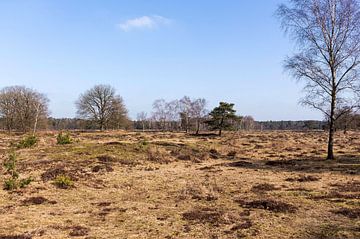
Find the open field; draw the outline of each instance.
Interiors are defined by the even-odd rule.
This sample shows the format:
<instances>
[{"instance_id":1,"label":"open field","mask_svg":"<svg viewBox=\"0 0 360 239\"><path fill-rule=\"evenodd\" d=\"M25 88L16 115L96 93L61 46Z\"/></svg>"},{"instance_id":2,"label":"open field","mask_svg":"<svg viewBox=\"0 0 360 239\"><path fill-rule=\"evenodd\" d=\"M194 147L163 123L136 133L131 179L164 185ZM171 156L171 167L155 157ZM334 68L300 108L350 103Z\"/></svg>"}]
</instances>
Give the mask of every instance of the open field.
<instances>
[{"instance_id":1,"label":"open field","mask_svg":"<svg viewBox=\"0 0 360 239\"><path fill-rule=\"evenodd\" d=\"M35 180L26 188L10 192L0 189L0 238L232 238L360 238L360 132L338 133L335 144L336 161L326 161L326 134L322 132L242 132L236 135L228 133L223 137L196 137L179 133L142 133L120 132L90 133L71 133L75 143L68 145L56 145L56 131L40 134L40 142L34 148L17 150L20 176L32 176ZM0 144L1 164L8 155L12 143L20 141L21 137L2 134ZM54 178L60 174L70 176L74 181L74 186L67 189L60 189L53 185ZM6 176L2 170L0 177L1 184Z\"/></svg>"}]
</instances>

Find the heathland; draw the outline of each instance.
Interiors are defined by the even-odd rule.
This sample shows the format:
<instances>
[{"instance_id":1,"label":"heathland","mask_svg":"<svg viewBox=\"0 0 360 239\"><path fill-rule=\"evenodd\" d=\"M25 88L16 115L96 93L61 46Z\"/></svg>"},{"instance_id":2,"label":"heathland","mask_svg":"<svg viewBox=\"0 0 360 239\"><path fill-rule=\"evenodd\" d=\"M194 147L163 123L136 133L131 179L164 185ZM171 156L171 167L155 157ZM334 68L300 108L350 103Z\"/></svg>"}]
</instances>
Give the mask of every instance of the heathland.
<instances>
[{"instance_id":1,"label":"heathland","mask_svg":"<svg viewBox=\"0 0 360 239\"><path fill-rule=\"evenodd\" d=\"M10 190L0 190L0 238L214 238L360 238L360 162L360 132L337 133L335 143L336 160L325 160L327 135L323 132L266 131L262 132L225 132L223 137L208 135L196 136L183 133L163 133L114 131L102 132L70 132L72 143L61 145L57 143L58 132L38 132L38 142L30 148L15 147L24 136L1 134L0 142L1 163L9 161L9 154L16 154L16 170L20 179L30 177L32 181L27 187ZM0 178L1 183L10 177L3 168Z\"/></svg>"}]
</instances>

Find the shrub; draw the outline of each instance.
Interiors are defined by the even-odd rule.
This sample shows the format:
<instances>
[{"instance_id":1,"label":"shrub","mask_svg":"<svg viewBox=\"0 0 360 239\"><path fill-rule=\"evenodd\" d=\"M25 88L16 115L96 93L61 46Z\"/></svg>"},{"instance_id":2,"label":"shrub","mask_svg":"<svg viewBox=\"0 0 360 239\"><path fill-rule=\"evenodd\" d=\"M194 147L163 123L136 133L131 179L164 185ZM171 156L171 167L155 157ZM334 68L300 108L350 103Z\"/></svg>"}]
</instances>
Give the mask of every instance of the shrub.
<instances>
[{"instance_id":1,"label":"shrub","mask_svg":"<svg viewBox=\"0 0 360 239\"><path fill-rule=\"evenodd\" d=\"M136 149L137 150L144 150L148 149L149 145L149 142L145 140L140 140L142 141L139 141L137 146Z\"/></svg>"},{"instance_id":2,"label":"shrub","mask_svg":"<svg viewBox=\"0 0 360 239\"><path fill-rule=\"evenodd\" d=\"M69 134L69 133L62 134L64 133L60 132L57 137L57 144L63 145L67 144L71 144L72 142L72 140Z\"/></svg>"},{"instance_id":3,"label":"shrub","mask_svg":"<svg viewBox=\"0 0 360 239\"><path fill-rule=\"evenodd\" d=\"M9 190L10 191L14 190L18 188L17 185L17 180L12 178L10 178L4 181L3 189L5 190Z\"/></svg>"},{"instance_id":4,"label":"shrub","mask_svg":"<svg viewBox=\"0 0 360 239\"><path fill-rule=\"evenodd\" d=\"M11 178L17 179L19 176L16 170L16 157L17 157L15 153L11 153L9 156L9 157L4 163L4 167L7 173L11 175Z\"/></svg>"},{"instance_id":5,"label":"shrub","mask_svg":"<svg viewBox=\"0 0 360 239\"><path fill-rule=\"evenodd\" d=\"M6 173L10 175L10 178L6 179L3 186L4 190L14 190L19 188L23 188L27 186L33 181L31 177L19 180L19 174L16 169L16 155L17 154L14 153L10 154L8 159L4 161L4 166Z\"/></svg>"},{"instance_id":6,"label":"shrub","mask_svg":"<svg viewBox=\"0 0 360 239\"><path fill-rule=\"evenodd\" d=\"M29 135L31 136L28 136L23 139L18 143L17 147L20 148L30 148L34 146L38 142L38 138L34 135Z\"/></svg>"},{"instance_id":7,"label":"shrub","mask_svg":"<svg viewBox=\"0 0 360 239\"><path fill-rule=\"evenodd\" d=\"M145 140L141 140L140 143L141 145L146 146L150 143L149 142Z\"/></svg>"},{"instance_id":8,"label":"shrub","mask_svg":"<svg viewBox=\"0 0 360 239\"><path fill-rule=\"evenodd\" d=\"M58 175L54 180L54 185L55 185L59 188L66 189L74 186L74 182L73 181L69 176L63 175Z\"/></svg>"},{"instance_id":9,"label":"shrub","mask_svg":"<svg viewBox=\"0 0 360 239\"><path fill-rule=\"evenodd\" d=\"M170 163L171 161L170 156L164 149L155 147L156 148L148 148L147 151L147 159L150 161L158 163Z\"/></svg>"},{"instance_id":10,"label":"shrub","mask_svg":"<svg viewBox=\"0 0 360 239\"><path fill-rule=\"evenodd\" d=\"M21 179L19 182L19 186L20 188L24 188L28 186L33 180L31 177L27 177L29 178Z\"/></svg>"}]
</instances>

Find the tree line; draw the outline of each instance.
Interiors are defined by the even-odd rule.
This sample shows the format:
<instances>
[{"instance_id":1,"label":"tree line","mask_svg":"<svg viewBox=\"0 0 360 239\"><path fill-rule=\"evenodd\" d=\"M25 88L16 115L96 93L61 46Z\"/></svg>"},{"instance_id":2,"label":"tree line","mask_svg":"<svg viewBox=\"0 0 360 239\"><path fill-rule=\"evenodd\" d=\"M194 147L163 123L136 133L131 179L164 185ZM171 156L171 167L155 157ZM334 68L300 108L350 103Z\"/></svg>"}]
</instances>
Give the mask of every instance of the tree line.
<instances>
[{"instance_id":1,"label":"tree line","mask_svg":"<svg viewBox=\"0 0 360 239\"><path fill-rule=\"evenodd\" d=\"M255 129L255 120L250 116L245 116L235 115L236 111L233 103L220 102L219 105L210 111L206 107L208 102L203 98L197 98L193 99L185 95L183 98L176 100L166 101L162 99L155 100L153 104L153 112L149 115L145 112L140 112L134 122L134 128L138 130L177 131L183 131L187 133L191 133L198 135L200 131L211 131L218 130L220 136L222 131L222 130Z\"/></svg>"},{"instance_id":2,"label":"tree line","mask_svg":"<svg viewBox=\"0 0 360 239\"><path fill-rule=\"evenodd\" d=\"M127 115L127 110L121 97L117 95L115 89L108 85L97 85L80 95L78 99L75 103L76 104L78 120L74 121L69 119L67 120L58 121L49 117L49 100L45 95L34 90L23 86L13 86L3 88L0 92L0 116L2 128L10 132L15 131L27 132L32 131L34 134L38 128L47 128L50 120L51 126L58 127L62 125L75 124L84 128L101 129L119 129L124 127L130 121Z\"/></svg>"},{"instance_id":3,"label":"tree line","mask_svg":"<svg viewBox=\"0 0 360 239\"><path fill-rule=\"evenodd\" d=\"M249 129L254 129L255 123L254 119L250 116L237 116L233 104L222 102L210 112L206 107L208 102L203 98L199 98L193 99L187 96L177 100L173 100L168 102L163 99L155 100L153 104L153 110L149 116L144 112L140 112L135 121L131 121L128 116L128 112L121 96L117 94L115 88L109 85L95 85L95 86L81 94L75 103L77 110L77 118L73 119L57 119L49 117L49 100L45 95L34 90L23 86L13 86L3 88L0 92L0 123L3 129L8 131L35 132L38 128L59 129L97 129L101 130L112 129L132 129L167 131L183 131L197 134L201 131L218 130L221 136L222 130Z\"/></svg>"},{"instance_id":4,"label":"tree line","mask_svg":"<svg viewBox=\"0 0 360 239\"><path fill-rule=\"evenodd\" d=\"M152 113L138 112L136 119L132 121L127 115L127 110L122 98L118 95L113 87L106 85L96 85L79 96L79 99L75 102L77 110L77 117L58 119L50 117L48 107L49 99L43 94L31 89L21 86L4 87L0 92L0 125L2 129L10 131L34 132L38 129L71 130L75 129L80 130L130 129L146 131L179 131L196 134L216 130L221 134L221 130L325 130L329 128L328 120L318 121L313 120L303 121L274 121L258 122L251 116L240 116L235 114L234 104L222 102L210 112L207 108L207 101L203 98L191 98L187 96L177 100L166 101L162 99L154 100ZM335 130L360 130L360 115L353 111L348 111L339 118L335 125Z\"/></svg>"}]
</instances>

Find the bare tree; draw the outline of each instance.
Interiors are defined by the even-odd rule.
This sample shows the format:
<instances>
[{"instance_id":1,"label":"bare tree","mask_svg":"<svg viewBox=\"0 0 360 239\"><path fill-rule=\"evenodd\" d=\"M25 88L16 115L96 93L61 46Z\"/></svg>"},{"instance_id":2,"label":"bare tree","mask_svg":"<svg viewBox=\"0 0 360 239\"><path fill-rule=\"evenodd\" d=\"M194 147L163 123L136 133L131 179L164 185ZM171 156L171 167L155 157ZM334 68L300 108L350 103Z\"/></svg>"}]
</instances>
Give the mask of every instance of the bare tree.
<instances>
[{"instance_id":1,"label":"bare tree","mask_svg":"<svg viewBox=\"0 0 360 239\"><path fill-rule=\"evenodd\" d=\"M115 89L109 85L97 85L92 88L83 94L81 94L76 104L78 110L77 112L79 117L92 120L96 122L100 129L103 130L111 126L114 127L119 128L121 122L127 119L127 111L122 99L119 95L116 95Z\"/></svg>"},{"instance_id":2,"label":"bare tree","mask_svg":"<svg viewBox=\"0 0 360 239\"><path fill-rule=\"evenodd\" d=\"M241 123L241 128L245 130L253 130L255 127L255 121L253 117L251 116L244 116L243 118L242 116Z\"/></svg>"},{"instance_id":3,"label":"bare tree","mask_svg":"<svg viewBox=\"0 0 360 239\"><path fill-rule=\"evenodd\" d=\"M333 151L335 124L336 120L349 110L359 107L359 78L360 50L360 10L357 0L290 0L289 5L280 5L277 12L285 32L289 32L296 41L300 52L287 59L285 67L297 80L304 80L306 84L304 89L307 94L302 101L303 104L314 108L321 111L329 120L328 145L328 152L327 159L334 159L334 155ZM347 109L341 113L341 109Z\"/></svg>"},{"instance_id":4,"label":"bare tree","mask_svg":"<svg viewBox=\"0 0 360 239\"><path fill-rule=\"evenodd\" d=\"M116 96L112 102L111 108L112 112L109 117L109 120L106 126L107 128L118 129L123 128L128 129L131 124L131 123L127 115L128 112L123 102L123 100L120 96Z\"/></svg>"},{"instance_id":5,"label":"bare tree","mask_svg":"<svg viewBox=\"0 0 360 239\"><path fill-rule=\"evenodd\" d=\"M166 101L163 99L159 99L154 101L153 106L152 118L153 118L155 122L160 122L160 126L163 131L165 130L167 118L166 107Z\"/></svg>"},{"instance_id":6,"label":"bare tree","mask_svg":"<svg viewBox=\"0 0 360 239\"><path fill-rule=\"evenodd\" d=\"M5 127L10 131L14 129L23 131L24 132L31 130L34 135L39 125L45 126L47 120L48 114L48 104L49 100L45 95L37 92L31 89L21 86L14 86L3 88L0 92L0 116L4 119L5 123Z\"/></svg>"},{"instance_id":7,"label":"bare tree","mask_svg":"<svg viewBox=\"0 0 360 239\"><path fill-rule=\"evenodd\" d=\"M173 100L171 101L166 103L165 108L166 118L169 124L169 129L173 130L177 130L178 129L179 117L179 113L180 105L178 100Z\"/></svg>"},{"instance_id":8,"label":"bare tree","mask_svg":"<svg viewBox=\"0 0 360 239\"><path fill-rule=\"evenodd\" d=\"M206 99L197 99L193 100L189 97L186 96L179 100L174 100L167 102L163 99L156 100L153 104L153 108L152 119L156 122L160 123L161 129L166 130L164 129L173 130L178 130L182 127L184 129L188 132L192 124L196 119L197 127L197 133L199 132L200 124L202 119L207 113L205 108L206 104ZM180 122L181 120L181 126Z\"/></svg>"},{"instance_id":9,"label":"bare tree","mask_svg":"<svg viewBox=\"0 0 360 239\"><path fill-rule=\"evenodd\" d=\"M207 103L205 99L201 98L198 98L193 101L191 105L192 105L191 109L192 115L196 121L196 132L197 136L199 134L200 126L201 122L208 113L208 111L206 108Z\"/></svg>"},{"instance_id":10,"label":"bare tree","mask_svg":"<svg viewBox=\"0 0 360 239\"><path fill-rule=\"evenodd\" d=\"M141 121L142 129L144 132L145 130L145 125L147 118L147 113L145 112L141 112L137 114L137 119L140 123Z\"/></svg>"},{"instance_id":11,"label":"bare tree","mask_svg":"<svg viewBox=\"0 0 360 239\"><path fill-rule=\"evenodd\" d=\"M183 126L185 129L186 133L188 133L190 125L190 120L192 116L193 112L192 106L193 108L193 103L190 97L186 96L185 96L179 101L180 103L180 107L181 115Z\"/></svg>"}]
</instances>

